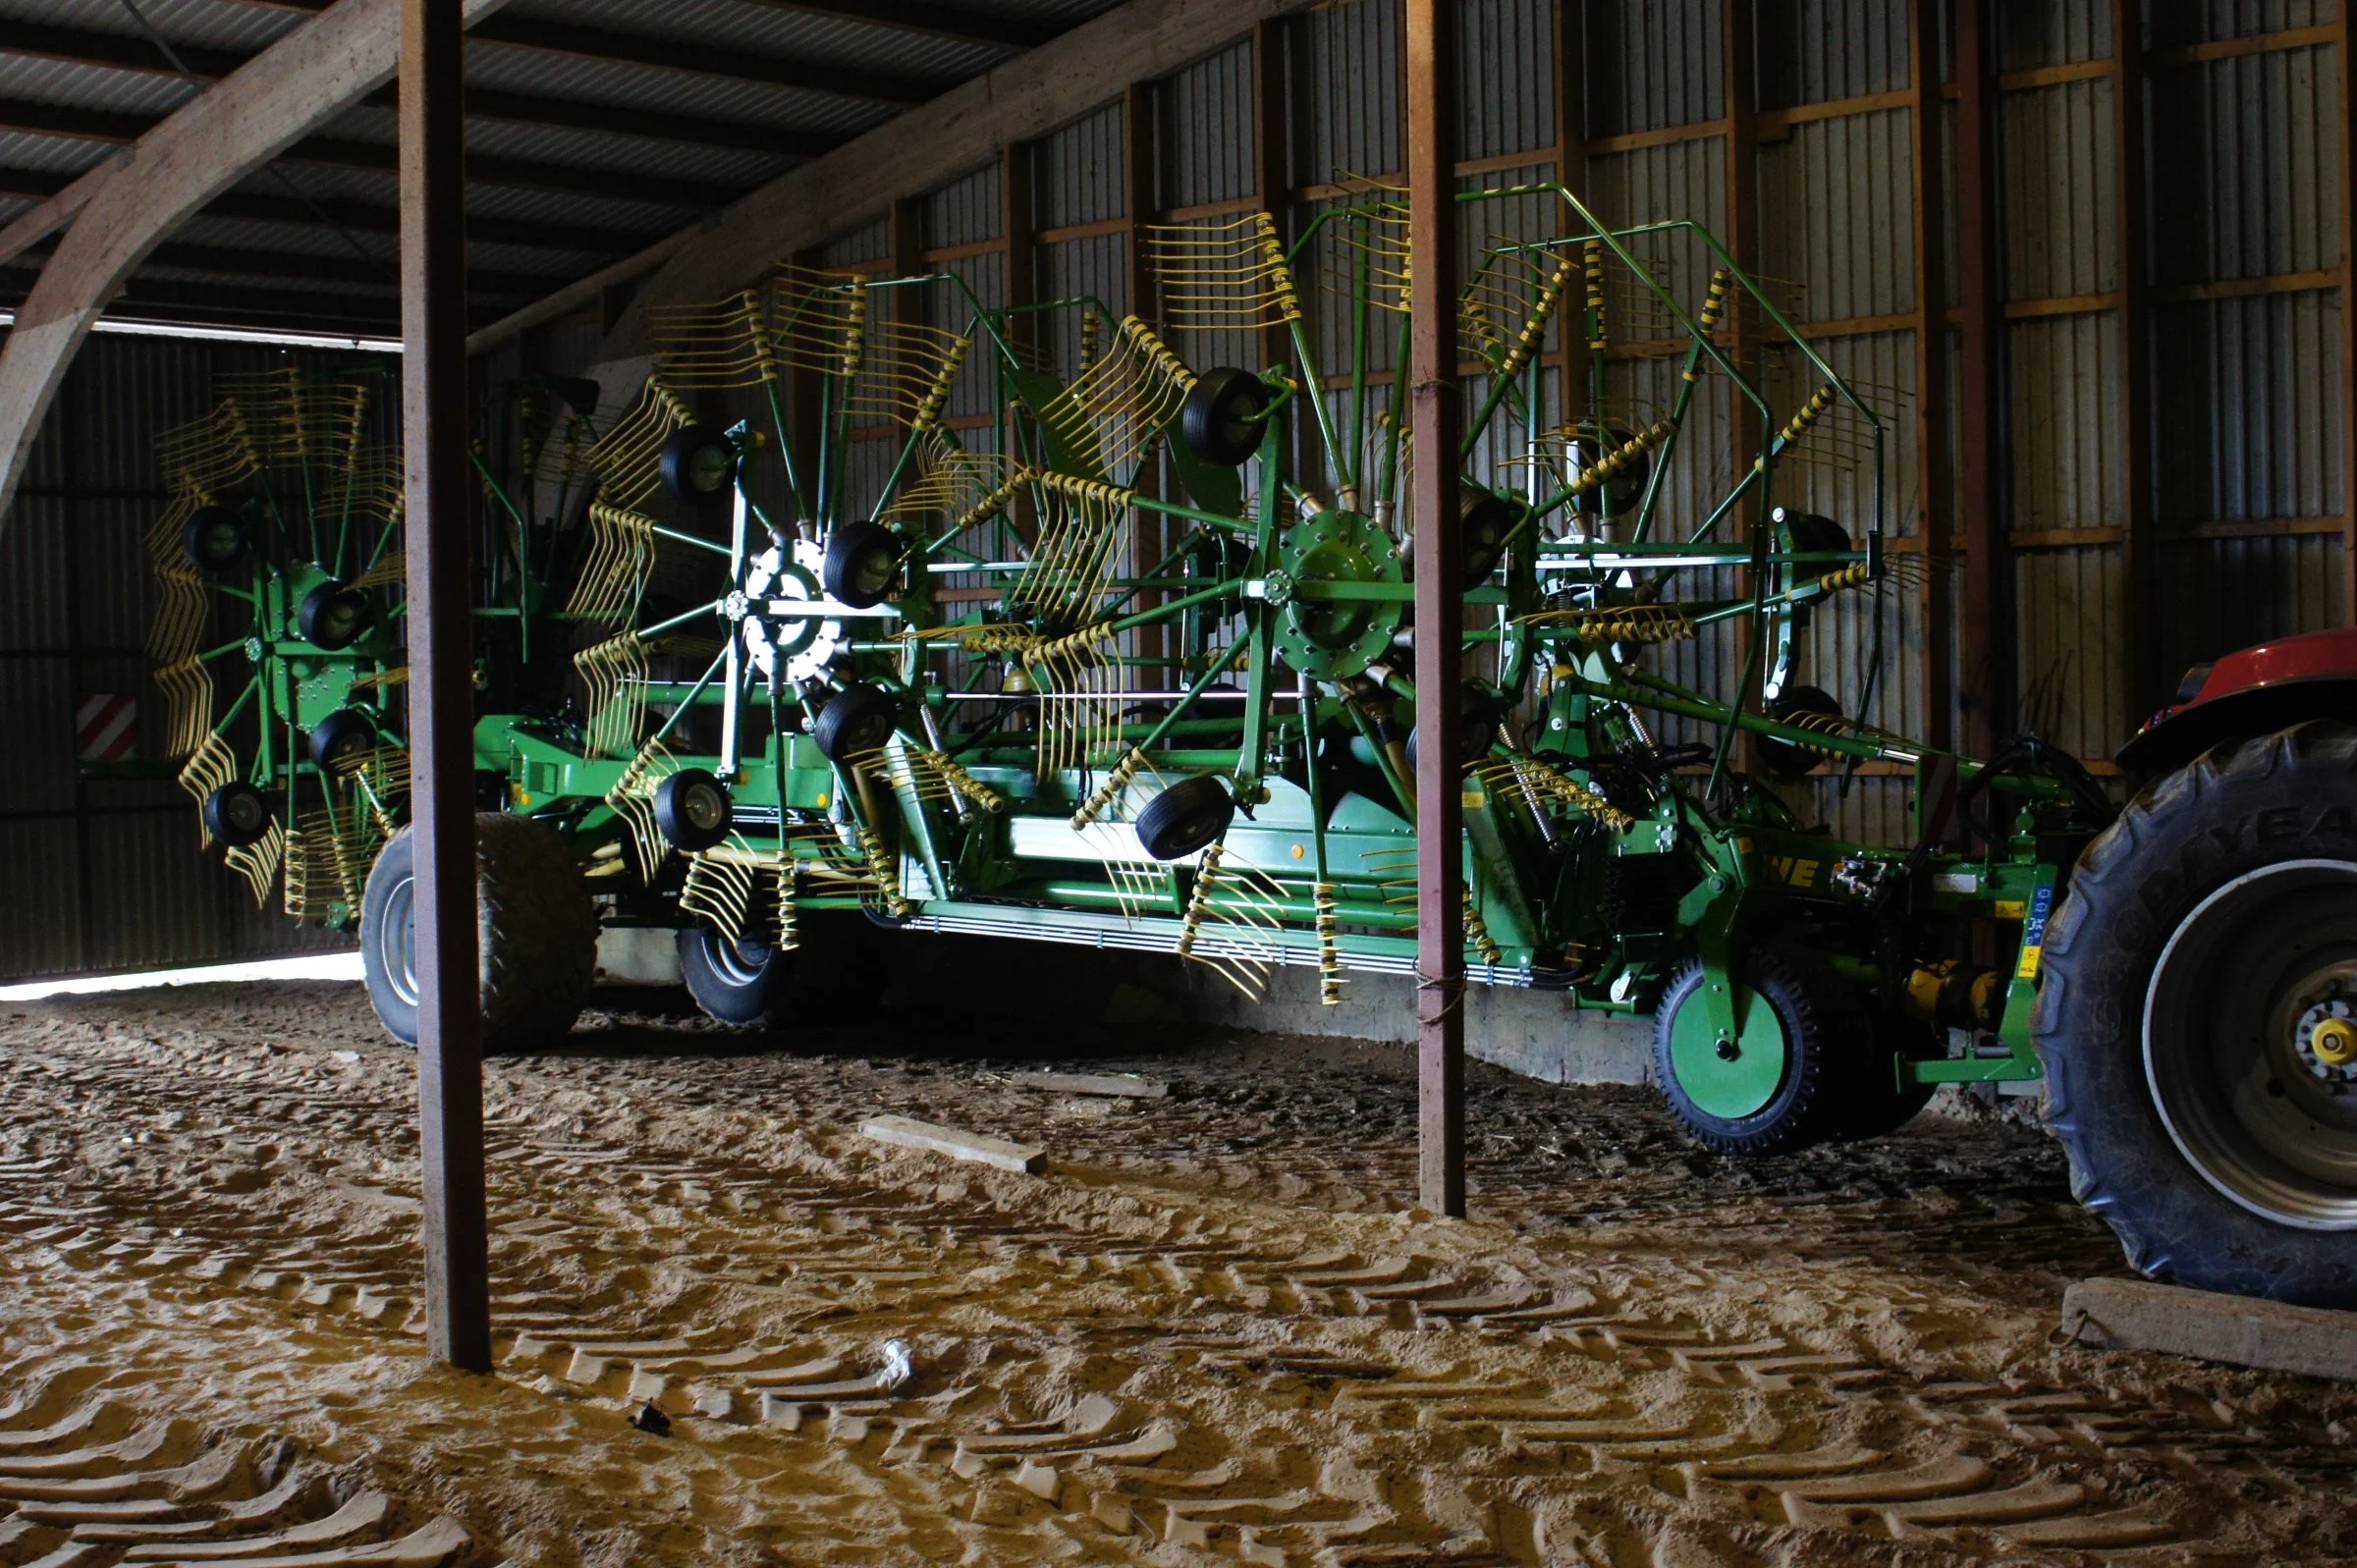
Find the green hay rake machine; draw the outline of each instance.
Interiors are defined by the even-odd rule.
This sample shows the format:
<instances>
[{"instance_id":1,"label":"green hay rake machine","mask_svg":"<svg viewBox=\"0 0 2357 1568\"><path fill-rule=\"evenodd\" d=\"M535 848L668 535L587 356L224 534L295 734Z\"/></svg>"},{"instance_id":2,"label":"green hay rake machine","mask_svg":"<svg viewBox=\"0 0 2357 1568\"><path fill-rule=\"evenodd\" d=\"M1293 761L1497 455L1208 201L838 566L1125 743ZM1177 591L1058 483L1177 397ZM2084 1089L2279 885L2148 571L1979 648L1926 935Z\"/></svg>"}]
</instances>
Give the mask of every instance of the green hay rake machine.
<instances>
[{"instance_id":1,"label":"green hay rake machine","mask_svg":"<svg viewBox=\"0 0 2357 1568\"><path fill-rule=\"evenodd\" d=\"M1867 642L1855 707L1869 712L1889 554L1881 420L1706 232L1684 223L1609 228L1559 187L1469 193L1467 227L1498 225L1456 305L1470 376L1456 517L1467 563L1462 732L1420 736L1413 686L1407 436L1390 393L1407 331L1403 198L1377 187L1332 204L1288 243L1268 216L1146 232L1170 337L1086 297L988 309L955 280L780 271L736 299L661 314L655 374L618 418L600 419L590 388L551 381L503 389L484 417L476 741L482 806L486 1041L510 1047L566 1028L585 998L598 923L676 927L690 990L715 1017L785 1025L797 949L832 919L1176 954L1255 993L1277 966L1311 967L1330 1002L1358 975L1414 971L1412 751L1449 745L1463 765L1466 962L1476 982L1555 988L1584 1007L1654 1016L1658 1076L1677 1114L1714 1149L1765 1153L1896 1126L1942 1082L2038 1078L2027 1023L2044 924L2072 859L2112 809L2076 765L2028 740L1986 762L1934 754L1801 684L1813 618L1842 617ZM365 381L242 385L165 454L179 504L154 535L168 601L154 650L207 838L297 917L358 927L374 1001L395 1033L412 1034L395 487L364 439ZM1915 842L1893 848L1837 841L1789 802L1861 766L1914 776ZM1777 395L1726 347L1734 309L1806 370L1798 391ZM1729 689L1670 674L1711 638L1736 650ZM2010 941L1994 968L1964 962L1975 927ZM1728 406L1757 434L1730 477ZM1834 520L1801 501L1830 488L1860 512Z\"/></svg>"}]
</instances>

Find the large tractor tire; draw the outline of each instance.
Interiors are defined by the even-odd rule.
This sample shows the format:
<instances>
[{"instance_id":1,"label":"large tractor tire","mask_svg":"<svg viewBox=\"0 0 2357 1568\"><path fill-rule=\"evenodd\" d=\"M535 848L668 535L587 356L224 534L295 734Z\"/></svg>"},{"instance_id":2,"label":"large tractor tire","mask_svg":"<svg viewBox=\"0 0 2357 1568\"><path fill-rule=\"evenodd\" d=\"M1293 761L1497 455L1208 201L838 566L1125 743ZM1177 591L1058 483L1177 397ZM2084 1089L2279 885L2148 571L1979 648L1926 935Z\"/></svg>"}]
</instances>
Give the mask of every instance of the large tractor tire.
<instances>
[{"instance_id":1,"label":"large tractor tire","mask_svg":"<svg viewBox=\"0 0 2357 1568\"><path fill-rule=\"evenodd\" d=\"M780 1025L789 1010L799 949L782 949L758 936L732 940L700 924L678 931L678 952L685 985L700 1010L716 1021L739 1026L767 1029Z\"/></svg>"},{"instance_id":2,"label":"large tractor tire","mask_svg":"<svg viewBox=\"0 0 2357 1568\"><path fill-rule=\"evenodd\" d=\"M525 818L484 812L477 815L477 920L482 1047L485 1052L515 1051L552 1044L566 1035L587 1000L594 975L598 920L578 864L555 830ZM370 873L363 899L360 946L369 1000L387 1030L405 1044L416 1044L418 1000L414 924L414 860L411 829L404 828L386 844Z\"/></svg>"},{"instance_id":3,"label":"large tractor tire","mask_svg":"<svg viewBox=\"0 0 2357 1568\"><path fill-rule=\"evenodd\" d=\"M2146 791L2081 856L2068 898L2046 932L2043 983L2032 1025L2048 1072L2044 1115L2069 1156L2074 1194L2109 1221L2138 1271L2190 1286L2329 1308L2357 1308L2357 729L2320 721L2213 751Z\"/></svg>"},{"instance_id":4,"label":"large tractor tire","mask_svg":"<svg viewBox=\"0 0 2357 1568\"><path fill-rule=\"evenodd\" d=\"M1752 1156L1789 1152L1835 1135L1841 1129L1842 1072L1855 1067L1855 1048L1869 1027L1853 992L1830 968L1801 949L1772 945L1751 950L1741 991L1744 1006L1737 1040L1722 1046L1711 1027L1703 990L1708 978L1700 960L1690 960L1673 975L1655 1013L1654 1067L1656 1079L1672 1111L1697 1139L1717 1154Z\"/></svg>"}]
</instances>

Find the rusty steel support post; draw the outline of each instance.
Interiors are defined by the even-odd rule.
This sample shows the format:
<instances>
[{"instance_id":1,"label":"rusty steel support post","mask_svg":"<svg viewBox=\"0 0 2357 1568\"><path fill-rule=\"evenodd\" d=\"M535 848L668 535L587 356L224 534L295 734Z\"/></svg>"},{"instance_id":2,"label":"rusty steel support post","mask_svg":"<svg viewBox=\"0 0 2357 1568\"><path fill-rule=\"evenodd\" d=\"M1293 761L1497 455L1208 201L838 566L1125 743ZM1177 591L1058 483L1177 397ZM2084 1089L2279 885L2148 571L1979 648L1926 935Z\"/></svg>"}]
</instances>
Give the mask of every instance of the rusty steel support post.
<instances>
[{"instance_id":1,"label":"rusty steel support post","mask_svg":"<svg viewBox=\"0 0 2357 1568\"><path fill-rule=\"evenodd\" d=\"M1459 10L1453 0L1406 0L1408 242L1412 315L1409 380L1412 474L1415 720L1422 738L1415 760L1418 898L1419 1181L1422 1207L1442 1216L1463 1217L1463 849L1458 747L1463 614L1462 548L1455 522L1461 410L1455 374L1457 276L1454 176Z\"/></svg>"},{"instance_id":2,"label":"rusty steel support post","mask_svg":"<svg viewBox=\"0 0 2357 1568\"><path fill-rule=\"evenodd\" d=\"M2357 156L2357 138L2352 137L2352 90L2357 90L2357 70L2352 70L2350 6L2342 4L2335 27L2337 93L2340 111L2337 140L2339 171L2338 209L2341 251L2339 343L2341 442L2343 447L2343 557L2341 568L2344 615L2357 616L2357 171L2351 167Z\"/></svg>"},{"instance_id":3,"label":"rusty steel support post","mask_svg":"<svg viewBox=\"0 0 2357 1568\"><path fill-rule=\"evenodd\" d=\"M1961 317L1957 448L1960 520L1965 556L1958 646L1963 747L1974 755L1990 756L2009 728L2013 651L2010 607L2013 596L2001 523L2007 455L2001 447L2000 346L2003 326L1997 202L1997 89L1991 6L1955 5L1954 60L1958 85L1957 167L1958 296Z\"/></svg>"},{"instance_id":4,"label":"rusty steel support post","mask_svg":"<svg viewBox=\"0 0 2357 1568\"><path fill-rule=\"evenodd\" d=\"M1945 212L1949 197L1940 150L1942 103L1939 27L1942 0L1910 0L1910 127L1912 147L1914 329L1917 343L1917 452L1921 509L1917 540L1926 567L1918 604L1924 653L1924 736L1937 749L1954 745L1949 697L1953 671L1952 554L1950 543L1955 503L1952 456Z\"/></svg>"},{"instance_id":5,"label":"rusty steel support post","mask_svg":"<svg viewBox=\"0 0 2357 1568\"><path fill-rule=\"evenodd\" d=\"M471 674L472 556L469 531L462 11L445 0L402 0L398 74L406 527L415 939L426 1311L431 1358L465 1370L488 1374L491 1364L480 1059Z\"/></svg>"},{"instance_id":6,"label":"rusty steel support post","mask_svg":"<svg viewBox=\"0 0 2357 1568\"><path fill-rule=\"evenodd\" d=\"M2118 276L2123 491L2122 570L2128 711L2116 717L2123 734L2161 704L2170 686L2160 665L2151 373L2149 293L2144 7L2140 0L2112 0L2113 101L2116 206L2115 253Z\"/></svg>"}]
</instances>

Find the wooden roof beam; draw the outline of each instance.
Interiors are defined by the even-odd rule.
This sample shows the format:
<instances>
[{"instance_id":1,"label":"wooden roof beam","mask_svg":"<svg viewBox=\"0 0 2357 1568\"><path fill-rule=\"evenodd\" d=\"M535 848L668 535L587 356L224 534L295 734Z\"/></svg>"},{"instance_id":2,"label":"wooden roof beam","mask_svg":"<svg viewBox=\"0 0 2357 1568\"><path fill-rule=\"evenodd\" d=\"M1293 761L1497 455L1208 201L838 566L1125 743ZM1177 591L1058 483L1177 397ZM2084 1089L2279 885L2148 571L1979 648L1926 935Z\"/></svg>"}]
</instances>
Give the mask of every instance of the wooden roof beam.
<instances>
[{"instance_id":1,"label":"wooden roof beam","mask_svg":"<svg viewBox=\"0 0 2357 1568\"><path fill-rule=\"evenodd\" d=\"M954 6L910 0L744 0L744 3L854 23L875 27L1016 49L1036 47L1058 34L1054 27ZM322 9L329 0L237 0L243 4L280 11L313 14Z\"/></svg>"},{"instance_id":2,"label":"wooden roof beam","mask_svg":"<svg viewBox=\"0 0 2357 1568\"><path fill-rule=\"evenodd\" d=\"M681 208L721 207L740 193L739 188L583 166L476 154L467 159L470 182L487 185L633 200ZM0 131L128 145L163 123L143 115L0 98ZM389 144L311 136L287 149L282 156L291 161L391 173L396 167L396 149Z\"/></svg>"}]
</instances>

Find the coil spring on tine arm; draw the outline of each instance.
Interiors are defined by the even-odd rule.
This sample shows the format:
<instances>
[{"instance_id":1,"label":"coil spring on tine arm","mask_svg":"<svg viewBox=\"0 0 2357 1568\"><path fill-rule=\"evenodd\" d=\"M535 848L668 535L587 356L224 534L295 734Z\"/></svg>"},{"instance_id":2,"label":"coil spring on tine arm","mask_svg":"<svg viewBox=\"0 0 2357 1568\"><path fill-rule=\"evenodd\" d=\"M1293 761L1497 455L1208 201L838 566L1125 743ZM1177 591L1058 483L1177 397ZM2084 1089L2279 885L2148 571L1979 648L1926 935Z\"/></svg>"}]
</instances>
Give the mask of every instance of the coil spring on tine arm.
<instances>
[{"instance_id":1,"label":"coil spring on tine arm","mask_svg":"<svg viewBox=\"0 0 2357 1568\"><path fill-rule=\"evenodd\" d=\"M1461 894L1461 908L1465 933L1468 941L1480 953L1486 963L1496 964L1503 958L1504 950L1491 935L1475 903L1471 891L1467 888Z\"/></svg>"},{"instance_id":2,"label":"coil spring on tine arm","mask_svg":"<svg viewBox=\"0 0 2357 1568\"><path fill-rule=\"evenodd\" d=\"M1070 825L1076 832L1088 826L1125 789L1148 760L1142 751L1133 746L1119 760L1103 782L1071 816Z\"/></svg>"},{"instance_id":3,"label":"coil spring on tine arm","mask_svg":"<svg viewBox=\"0 0 2357 1568\"><path fill-rule=\"evenodd\" d=\"M1604 247L1600 241L1589 241L1584 248L1584 264L1587 308L1594 313L1593 328L1589 343L1591 350L1602 351L1607 347L1607 334L1605 324L1606 296L1605 290Z\"/></svg>"},{"instance_id":4,"label":"coil spring on tine arm","mask_svg":"<svg viewBox=\"0 0 2357 1568\"><path fill-rule=\"evenodd\" d=\"M856 830L856 838L887 908L895 919L905 919L914 910L903 895L897 869L881 838L869 828L862 826Z\"/></svg>"},{"instance_id":5,"label":"coil spring on tine arm","mask_svg":"<svg viewBox=\"0 0 2357 1568\"><path fill-rule=\"evenodd\" d=\"M1791 445L1816 422L1831 405L1835 396L1833 387L1829 384L1820 387L1795 414L1780 434L1779 439L1781 445Z\"/></svg>"},{"instance_id":6,"label":"coil spring on tine arm","mask_svg":"<svg viewBox=\"0 0 2357 1568\"><path fill-rule=\"evenodd\" d=\"M934 752L925 754L940 776L956 790L991 814L1002 814L1006 807L1006 800L998 792L977 780L961 765L945 753Z\"/></svg>"},{"instance_id":7,"label":"coil spring on tine arm","mask_svg":"<svg viewBox=\"0 0 2357 1568\"><path fill-rule=\"evenodd\" d=\"M1731 284L1731 276L1725 268L1715 270L1706 290L1706 298L1697 319L1698 334L1706 338L1715 331L1725 310ZM1682 374L1687 382L1699 381L1701 372L1699 363L1690 363Z\"/></svg>"},{"instance_id":8,"label":"coil spring on tine arm","mask_svg":"<svg viewBox=\"0 0 2357 1568\"><path fill-rule=\"evenodd\" d=\"M1338 921L1335 891L1332 884L1320 882L1315 888L1316 931L1319 954L1321 1004L1331 1006L1341 1004L1341 967L1338 943Z\"/></svg>"},{"instance_id":9,"label":"coil spring on tine arm","mask_svg":"<svg viewBox=\"0 0 2357 1568\"><path fill-rule=\"evenodd\" d=\"M1215 842L1206 849L1182 916L1182 928L1175 949L1180 957L1190 957L1208 910L1211 892L1219 876L1223 846Z\"/></svg>"}]
</instances>

